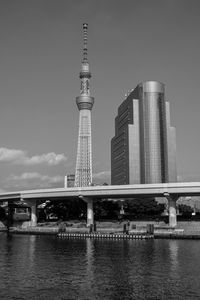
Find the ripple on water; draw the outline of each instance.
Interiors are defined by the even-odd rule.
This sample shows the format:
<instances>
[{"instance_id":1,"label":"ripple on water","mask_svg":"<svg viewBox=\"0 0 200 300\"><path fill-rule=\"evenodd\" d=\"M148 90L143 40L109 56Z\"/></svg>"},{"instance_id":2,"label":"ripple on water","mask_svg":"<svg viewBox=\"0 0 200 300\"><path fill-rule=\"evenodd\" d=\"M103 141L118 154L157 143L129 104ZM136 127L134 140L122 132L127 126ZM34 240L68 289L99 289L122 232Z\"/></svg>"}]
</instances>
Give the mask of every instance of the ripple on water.
<instances>
[{"instance_id":1,"label":"ripple on water","mask_svg":"<svg viewBox=\"0 0 200 300\"><path fill-rule=\"evenodd\" d=\"M8 239L5 234L0 234L0 299L35 299L39 300L76 299L121 299L199 299L200 291L199 285L200 277L199 241L161 240L142 241L126 240L115 241L109 240L71 239L61 240L51 236L24 236L16 235Z\"/></svg>"}]
</instances>

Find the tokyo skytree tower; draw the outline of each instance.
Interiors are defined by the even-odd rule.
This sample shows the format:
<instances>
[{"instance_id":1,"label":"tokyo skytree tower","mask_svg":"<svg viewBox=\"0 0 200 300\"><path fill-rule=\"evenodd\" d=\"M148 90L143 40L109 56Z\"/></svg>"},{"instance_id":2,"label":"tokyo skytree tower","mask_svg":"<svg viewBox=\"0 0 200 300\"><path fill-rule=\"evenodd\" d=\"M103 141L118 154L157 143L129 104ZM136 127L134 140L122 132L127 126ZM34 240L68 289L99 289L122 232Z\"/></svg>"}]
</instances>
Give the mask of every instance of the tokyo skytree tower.
<instances>
[{"instance_id":1,"label":"tokyo skytree tower","mask_svg":"<svg viewBox=\"0 0 200 300\"><path fill-rule=\"evenodd\" d=\"M91 74L89 68L89 64L87 56L87 46L88 28L88 24L84 23L83 26L83 58L81 66L81 71L79 76L81 81L80 96L76 97L76 101L79 111L79 128L78 143L76 164L75 179L75 186L78 187L87 186L91 185L92 181L92 152L91 129L91 112L94 102L94 97L90 97L90 82Z\"/></svg>"}]
</instances>

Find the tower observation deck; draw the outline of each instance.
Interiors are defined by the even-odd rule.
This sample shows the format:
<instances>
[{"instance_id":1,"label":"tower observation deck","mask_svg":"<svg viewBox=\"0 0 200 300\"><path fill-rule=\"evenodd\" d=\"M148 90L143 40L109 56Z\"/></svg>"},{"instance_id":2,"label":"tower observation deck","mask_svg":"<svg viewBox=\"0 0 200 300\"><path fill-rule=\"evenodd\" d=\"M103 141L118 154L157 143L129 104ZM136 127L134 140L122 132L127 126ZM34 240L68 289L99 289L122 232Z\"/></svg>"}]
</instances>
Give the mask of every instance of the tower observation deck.
<instances>
[{"instance_id":1,"label":"tower observation deck","mask_svg":"<svg viewBox=\"0 0 200 300\"><path fill-rule=\"evenodd\" d=\"M75 186L78 187L87 186L91 185L92 181L92 150L91 127L91 112L94 102L94 97L90 97L90 81L91 75L89 67L87 47L88 31L88 24L84 22L83 27L83 57L81 67L81 71L79 77L81 82L80 95L76 99L76 103L78 107L79 111L79 125L78 142L76 163L75 178Z\"/></svg>"}]
</instances>

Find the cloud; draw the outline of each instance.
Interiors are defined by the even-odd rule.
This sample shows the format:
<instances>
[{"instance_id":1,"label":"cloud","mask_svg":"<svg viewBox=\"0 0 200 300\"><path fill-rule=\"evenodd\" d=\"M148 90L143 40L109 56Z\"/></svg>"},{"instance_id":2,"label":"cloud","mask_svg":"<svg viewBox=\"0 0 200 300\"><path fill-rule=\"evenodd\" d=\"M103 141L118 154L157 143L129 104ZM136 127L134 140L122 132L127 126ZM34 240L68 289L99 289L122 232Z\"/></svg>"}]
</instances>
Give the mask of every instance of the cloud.
<instances>
[{"instance_id":1,"label":"cloud","mask_svg":"<svg viewBox=\"0 0 200 300\"><path fill-rule=\"evenodd\" d=\"M37 165L41 164L45 164L49 166L54 166L66 161L67 157L63 154L56 154L52 152L46 154L31 156L33 157L28 157L27 152L25 151L16 149L0 148L0 162L6 162L14 164L29 166Z\"/></svg>"},{"instance_id":2,"label":"cloud","mask_svg":"<svg viewBox=\"0 0 200 300\"><path fill-rule=\"evenodd\" d=\"M48 180L50 182L58 182L62 179L63 181L63 177L58 175L57 176L53 176L43 175L37 172L26 172L19 175L13 175L15 174L10 175L9 179L12 180L23 180L40 179L42 181L46 181Z\"/></svg>"},{"instance_id":3,"label":"cloud","mask_svg":"<svg viewBox=\"0 0 200 300\"><path fill-rule=\"evenodd\" d=\"M54 176L44 175L37 172L26 172L19 175L12 174L5 180L5 184L7 188L16 189L24 189L29 188L27 189L42 188L48 188L53 187L64 186L64 179L62 176L58 175Z\"/></svg>"},{"instance_id":4,"label":"cloud","mask_svg":"<svg viewBox=\"0 0 200 300\"><path fill-rule=\"evenodd\" d=\"M111 172L109 171L100 171L102 172L95 173L93 174L93 178L98 179L104 179L106 177L110 176Z\"/></svg>"},{"instance_id":5,"label":"cloud","mask_svg":"<svg viewBox=\"0 0 200 300\"><path fill-rule=\"evenodd\" d=\"M94 182L105 183L103 182L110 183L110 181L111 171L100 171L102 172L95 173L93 174L93 178Z\"/></svg>"},{"instance_id":6,"label":"cloud","mask_svg":"<svg viewBox=\"0 0 200 300\"><path fill-rule=\"evenodd\" d=\"M21 174L12 174L4 180L4 188L11 191L12 190L19 190L34 189L47 188L60 187L64 187L64 177L59 175L51 176L43 174L36 172L25 172ZM110 171L104 171L93 174L94 183L99 184L108 183L109 185L110 181Z\"/></svg>"},{"instance_id":7,"label":"cloud","mask_svg":"<svg viewBox=\"0 0 200 300\"><path fill-rule=\"evenodd\" d=\"M181 174L183 175L178 175L177 177L177 181L180 182L199 182L200 180L200 174Z\"/></svg>"}]
</instances>

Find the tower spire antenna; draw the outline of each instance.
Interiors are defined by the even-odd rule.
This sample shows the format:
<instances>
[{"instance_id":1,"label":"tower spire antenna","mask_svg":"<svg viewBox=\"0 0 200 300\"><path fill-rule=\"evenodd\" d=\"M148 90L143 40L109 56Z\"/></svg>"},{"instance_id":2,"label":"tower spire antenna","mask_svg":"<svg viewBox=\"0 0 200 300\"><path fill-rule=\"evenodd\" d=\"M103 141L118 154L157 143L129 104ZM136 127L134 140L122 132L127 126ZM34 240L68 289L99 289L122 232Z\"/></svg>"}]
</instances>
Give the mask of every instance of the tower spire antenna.
<instances>
[{"instance_id":1,"label":"tower spire antenna","mask_svg":"<svg viewBox=\"0 0 200 300\"><path fill-rule=\"evenodd\" d=\"M87 56L87 51L88 29L88 24L84 22L83 27L83 58L81 66L81 71L79 76L81 83L80 96L76 97L76 103L78 107L79 111L79 129L78 142L76 163L75 178L75 186L79 187L91 185L92 181L92 151L91 128L91 112L94 102L94 98L90 96L90 82L91 74L89 68L89 64Z\"/></svg>"},{"instance_id":2,"label":"tower spire antenna","mask_svg":"<svg viewBox=\"0 0 200 300\"><path fill-rule=\"evenodd\" d=\"M88 51L87 47L88 33L88 25L89 24L85 23L83 25L83 62L87 62L88 61L87 57Z\"/></svg>"}]
</instances>

